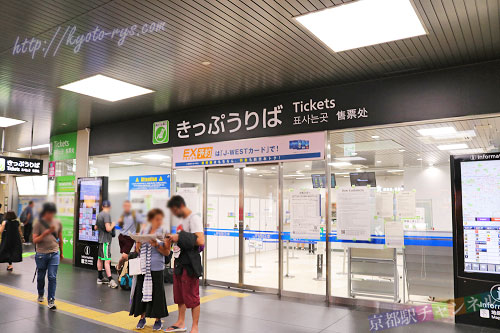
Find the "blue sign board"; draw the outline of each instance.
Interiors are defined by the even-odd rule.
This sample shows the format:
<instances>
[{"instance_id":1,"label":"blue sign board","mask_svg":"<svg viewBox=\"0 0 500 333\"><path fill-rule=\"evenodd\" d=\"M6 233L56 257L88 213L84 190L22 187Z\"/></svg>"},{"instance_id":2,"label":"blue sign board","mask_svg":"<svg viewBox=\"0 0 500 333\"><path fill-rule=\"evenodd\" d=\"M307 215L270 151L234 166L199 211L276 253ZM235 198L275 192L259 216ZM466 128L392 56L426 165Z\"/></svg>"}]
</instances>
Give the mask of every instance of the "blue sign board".
<instances>
[{"instance_id":1,"label":"blue sign board","mask_svg":"<svg viewBox=\"0 0 500 333\"><path fill-rule=\"evenodd\" d=\"M170 174L164 174L162 175L156 175L134 176L129 176L129 191L134 190L170 190Z\"/></svg>"}]
</instances>

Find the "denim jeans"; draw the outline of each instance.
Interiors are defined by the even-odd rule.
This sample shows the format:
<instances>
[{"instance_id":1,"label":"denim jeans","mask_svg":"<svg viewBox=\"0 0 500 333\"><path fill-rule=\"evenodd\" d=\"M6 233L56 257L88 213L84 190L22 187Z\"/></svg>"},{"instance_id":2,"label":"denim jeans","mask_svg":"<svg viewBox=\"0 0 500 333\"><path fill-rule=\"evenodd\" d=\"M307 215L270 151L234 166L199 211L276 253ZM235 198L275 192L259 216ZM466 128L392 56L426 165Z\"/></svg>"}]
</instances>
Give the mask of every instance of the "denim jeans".
<instances>
[{"instance_id":1,"label":"denim jeans","mask_svg":"<svg viewBox=\"0 0 500 333\"><path fill-rule=\"evenodd\" d=\"M42 253L36 253L35 258L36 265L37 269L37 288L39 297L44 295L45 282L45 278L48 270L48 290L47 299L51 300L55 299L56 283L56 279L60 258L59 252L55 252L46 254Z\"/></svg>"}]
</instances>

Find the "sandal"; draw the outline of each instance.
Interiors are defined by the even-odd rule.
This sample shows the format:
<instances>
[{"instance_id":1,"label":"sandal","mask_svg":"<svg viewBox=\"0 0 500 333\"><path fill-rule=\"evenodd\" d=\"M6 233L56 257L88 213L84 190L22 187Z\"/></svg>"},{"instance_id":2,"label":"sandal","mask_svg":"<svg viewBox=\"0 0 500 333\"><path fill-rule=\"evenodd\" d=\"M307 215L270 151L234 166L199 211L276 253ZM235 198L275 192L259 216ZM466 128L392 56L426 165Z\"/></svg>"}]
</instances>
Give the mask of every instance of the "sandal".
<instances>
[{"instance_id":1,"label":"sandal","mask_svg":"<svg viewBox=\"0 0 500 333\"><path fill-rule=\"evenodd\" d=\"M182 328L175 326L171 326L169 327L164 331L167 332L186 332L187 330L187 328L186 327Z\"/></svg>"}]
</instances>

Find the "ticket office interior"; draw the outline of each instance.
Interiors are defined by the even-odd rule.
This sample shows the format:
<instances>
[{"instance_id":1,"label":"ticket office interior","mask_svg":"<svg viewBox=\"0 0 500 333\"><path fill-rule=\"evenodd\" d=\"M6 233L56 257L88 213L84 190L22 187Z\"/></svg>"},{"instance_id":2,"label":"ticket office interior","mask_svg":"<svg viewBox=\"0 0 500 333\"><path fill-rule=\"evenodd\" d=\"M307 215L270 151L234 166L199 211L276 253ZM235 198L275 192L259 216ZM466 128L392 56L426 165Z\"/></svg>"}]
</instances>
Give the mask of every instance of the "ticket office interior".
<instances>
[{"instance_id":1,"label":"ticket office interior","mask_svg":"<svg viewBox=\"0 0 500 333\"><path fill-rule=\"evenodd\" d=\"M325 296L327 292L327 283L331 283L331 296L336 297L403 302L417 302L440 301L453 298L452 218L449 155L496 151L500 145L499 116L425 122L383 127L328 132L327 158L323 160L290 162L272 164L248 165L244 168L224 167L172 169L171 149L91 157L90 172L92 176L109 176L109 197L115 207L112 212L113 219L122 214L118 204L128 197L128 176L173 173L171 189L184 197L193 211L205 216L207 237L206 258L206 279L212 284L237 285L274 292L280 287L278 234L282 231L283 243L283 262L282 293ZM384 222L392 219L374 217L370 224L372 239L368 241L341 241L337 239L337 191L343 187L351 187L351 173L373 173L376 183L370 190L374 193L387 192L414 191L416 199L416 216L395 219L405 225L405 248L395 250L384 247ZM317 191L321 199L321 239L290 239L290 194L303 188ZM240 200L240 190L243 196L244 233L241 247L238 229ZM327 222L330 226L330 262L327 262L326 238ZM283 229L279 228L280 189L283 193ZM332 176L331 184L325 184L321 179L329 170ZM204 206L204 184L208 195ZM113 258L119 257L117 249L113 249ZM326 209L330 209L328 222ZM240 247L244 253L240 259Z\"/></svg>"}]
</instances>

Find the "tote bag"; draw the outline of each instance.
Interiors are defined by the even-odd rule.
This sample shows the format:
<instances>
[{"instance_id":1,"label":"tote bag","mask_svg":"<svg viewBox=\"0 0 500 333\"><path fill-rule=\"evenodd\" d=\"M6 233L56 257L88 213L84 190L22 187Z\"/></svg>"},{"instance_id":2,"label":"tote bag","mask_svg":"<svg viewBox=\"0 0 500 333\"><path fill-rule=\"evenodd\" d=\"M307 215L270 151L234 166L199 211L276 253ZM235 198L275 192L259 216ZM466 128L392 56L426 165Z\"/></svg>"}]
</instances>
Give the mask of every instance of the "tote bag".
<instances>
[{"instance_id":1,"label":"tote bag","mask_svg":"<svg viewBox=\"0 0 500 333\"><path fill-rule=\"evenodd\" d=\"M141 264L141 260L138 256L138 258L132 259L131 258L128 262L129 275L131 276L140 275L142 274Z\"/></svg>"}]
</instances>

